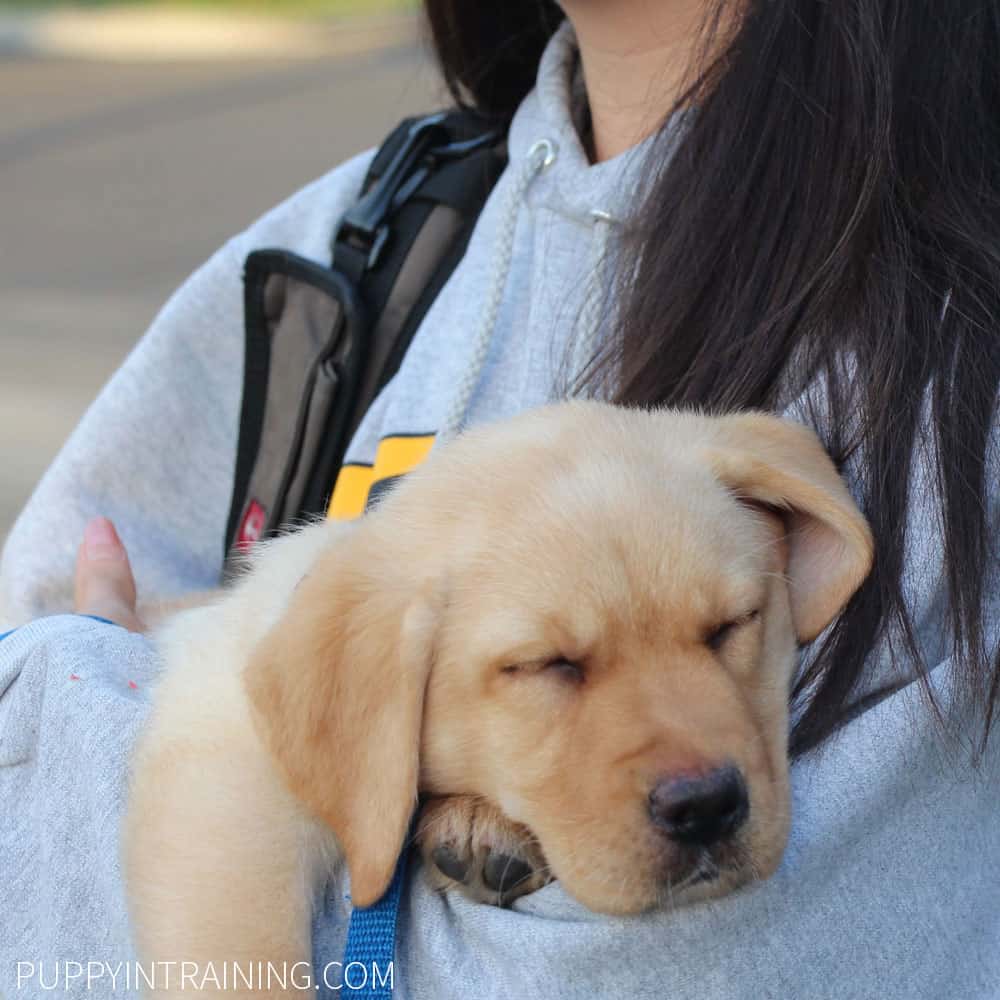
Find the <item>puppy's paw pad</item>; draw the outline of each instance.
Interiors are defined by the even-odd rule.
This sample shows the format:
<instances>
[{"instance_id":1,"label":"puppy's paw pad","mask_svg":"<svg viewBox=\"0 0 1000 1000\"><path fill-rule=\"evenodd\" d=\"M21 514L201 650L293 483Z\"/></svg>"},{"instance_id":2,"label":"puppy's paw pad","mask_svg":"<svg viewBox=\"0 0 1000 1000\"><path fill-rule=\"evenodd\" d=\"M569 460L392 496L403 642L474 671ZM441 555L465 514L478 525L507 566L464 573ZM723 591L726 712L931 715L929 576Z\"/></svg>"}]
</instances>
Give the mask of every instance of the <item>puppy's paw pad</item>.
<instances>
[{"instance_id":1,"label":"puppy's paw pad","mask_svg":"<svg viewBox=\"0 0 1000 1000\"><path fill-rule=\"evenodd\" d=\"M506 907L519 897L535 890L551 881L545 860L534 838L528 829L511 821L493 806L471 796L457 796L432 800L425 804L416 837L432 883L441 890L457 888L472 900Z\"/></svg>"},{"instance_id":2,"label":"puppy's paw pad","mask_svg":"<svg viewBox=\"0 0 1000 1000\"><path fill-rule=\"evenodd\" d=\"M525 861L515 856L490 852L487 856L482 872L483 883L491 890L505 894L510 894L533 876L535 869Z\"/></svg>"},{"instance_id":3,"label":"puppy's paw pad","mask_svg":"<svg viewBox=\"0 0 1000 1000\"><path fill-rule=\"evenodd\" d=\"M460 856L454 846L442 844L434 847L431 853L431 859L435 865L444 876L457 882L462 882L467 878L471 864L472 858Z\"/></svg>"}]
</instances>

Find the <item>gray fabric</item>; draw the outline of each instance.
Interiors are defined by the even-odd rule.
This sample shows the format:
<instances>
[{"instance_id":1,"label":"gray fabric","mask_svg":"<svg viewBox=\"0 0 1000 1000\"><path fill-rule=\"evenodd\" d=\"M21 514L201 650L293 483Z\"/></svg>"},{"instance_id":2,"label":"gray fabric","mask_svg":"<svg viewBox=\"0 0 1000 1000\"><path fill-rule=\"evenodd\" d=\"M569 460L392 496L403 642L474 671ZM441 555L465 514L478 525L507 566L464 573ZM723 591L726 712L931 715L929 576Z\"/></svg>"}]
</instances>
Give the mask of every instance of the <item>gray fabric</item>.
<instances>
[{"instance_id":1,"label":"gray fabric","mask_svg":"<svg viewBox=\"0 0 1000 1000\"><path fill-rule=\"evenodd\" d=\"M410 253L400 269L371 337L372 353L363 379L360 385L355 411L360 417L367 402L374 398L378 384L389 358L394 352L406 319L428 285L434 271L461 228L464 220L457 210L443 203L434 206L412 245Z\"/></svg>"},{"instance_id":2,"label":"gray fabric","mask_svg":"<svg viewBox=\"0 0 1000 1000\"><path fill-rule=\"evenodd\" d=\"M437 1000L520 997L832 1000L987 1000L1000 998L1000 753L995 740L975 773L967 746L945 747L908 671L892 671L885 647L872 652L872 677L896 679L902 689L862 713L825 751L794 768L794 820L790 847L776 878L726 900L642 918L611 920L585 912L555 884L503 911L433 894L418 870L404 901L395 979L398 997ZM67 607L74 551L86 518L100 512L117 519L145 593L173 593L213 584L221 568L238 415L242 340L240 268L250 248L277 244L322 261L333 221L356 193L371 154L365 154L307 188L229 243L179 291L74 434L18 522L4 553L1 582L8 615L21 620ZM147 641L79 618L43 619L0 645L0 995L42 997L37 981L16 992L16 961L111 961L129 953L117 864L117 830L125 757L142 717L145 684L156 667ZM593 208L624 218L644 149L589 167L568 115L573 40L563 30L546 51L537 87L517 113L509 143L515 168L538 138L551 138L560 150L555 163L532 181L518 214L513 258L493 339L469 409L472 422L502 417L546 400L576 333L582 290L588 287ZM370 463L383 436L434 431L468 363L467 339L488 289L508 170L488 202L462 263L428 314L399 373L375 403L348 452L351 460ZM909 529L905 588L942 702L967 740L974 730L971 715L952 699L953 671L945 655L945 598L936 494L928 460L914 472L915 507ZM316 922L316 964L339 960L346 926L347 890L337 872ZM991 581L990 635L996 639L1000 588Z\"/></svg>"},{"instance_id":3,"label":"gray fabric","mask_svg":"<svg viewBox=\"0 0 1000 1000\"><path fill-rule=\"evenodd\" d=\"M302 442L293 476L285 496L281 521L288 521L296 517L302 506L303 497L308 487L312 471L312 462L316 461L320 451L328 421L341 386L335 364L332 359L328 359L317 367L302 434Z\"/></svg>"},{"instance_id":4,"label":"gray fabric","mask_svg":"<svg viewBox=\"0 0 1000 1000\"><path fill-rule=\"evenodd\" d=\"M288 468L288 444L303 455L314 455L336 386L336 375L332 367L324 370L319 361L330 352L331 337L342 323L341 304L309 283L273 273L268 279L263 294L271 345L266 395L265 415L259 446L260 458L250 478L248 496L263 504L269 513L283 519L282 513L276 510L278 498L283 497L288 510L296 512L310 472L309 462L299 462L294 469ZM343 341L345 336L339 332L336 339Z\"/></svg>"},{"instance_id":5,"label":"gray fabric","mask_svg":"<svg viewBox=\"0 0 1000 1000\"><path fill-rule=\"evenodd\" d=\"M122 756L145 717L145 692L157 665L147 640L119 628L74 616L60 616L37 621L0 642L0 996L13 999L41 995L41 981L17 990L18 974L57 956L64 962L106 961L113 966L131 958L117 847L118 827L124 800L126 774ZM43 972L45 985L52 982L56 966L48 962Z\"/></svg>"}]
</instances>

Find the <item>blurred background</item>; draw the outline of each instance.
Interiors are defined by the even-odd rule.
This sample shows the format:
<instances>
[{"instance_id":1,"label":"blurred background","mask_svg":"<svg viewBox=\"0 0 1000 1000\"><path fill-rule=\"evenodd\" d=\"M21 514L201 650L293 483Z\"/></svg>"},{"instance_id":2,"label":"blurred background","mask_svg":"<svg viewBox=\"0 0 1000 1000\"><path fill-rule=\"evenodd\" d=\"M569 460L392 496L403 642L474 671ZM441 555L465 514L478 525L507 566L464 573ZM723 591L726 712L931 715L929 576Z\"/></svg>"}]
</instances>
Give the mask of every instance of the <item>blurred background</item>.
<instances>
[{"instance_id":1,"label":"blurred background","mask_svg":"<svg viewBox=\"0 0 1000 1000\"><path fill-rule=\"evenodd\" d=\"M351 155L378 142L403 115L434 108L444 99L419 36L418 18L410 0L195 0L64 6L42 0L0 3L0 544L42 473L93 397L143 332L171 291L225 240L298 188Z\"/></svg>"}]
</instances>

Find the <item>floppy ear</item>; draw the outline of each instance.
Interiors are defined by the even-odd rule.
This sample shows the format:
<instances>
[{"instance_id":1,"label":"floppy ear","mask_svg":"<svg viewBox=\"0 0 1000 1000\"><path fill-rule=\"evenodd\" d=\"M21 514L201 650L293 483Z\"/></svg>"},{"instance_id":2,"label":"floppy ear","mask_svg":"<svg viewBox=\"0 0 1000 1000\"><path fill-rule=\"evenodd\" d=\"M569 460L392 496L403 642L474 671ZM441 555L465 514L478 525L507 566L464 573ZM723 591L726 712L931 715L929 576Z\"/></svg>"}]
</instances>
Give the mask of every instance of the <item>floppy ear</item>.
<instances>
[{"instance_id":1,"label":"floppy ear","mask_svg":"<svg viewBox=\"0 0 1000 1000\"><path fill-rule=\"evenodd\" d=\"M725 416L716 421L718 429L709 446L708 460L718 479L740 499L774 508L783 514L787 529L789 595L793 622L800 643L813 639L833 620L868 575L873 559L873 543L870 529L825 450L812 430L791 421L756 412Z\"/></svg>"},{"instance_id":2,"label":"floppy ear","mask_svg":"<svg viewBox=\"0 0 1000 1000\"><path fill-rule=\"evenodd\" d=\"M257 728L282 769L292 792L335 833L349 868L354 905L367 906L378 900L390 884L417 801L421 720L437 615L431 600L378 564L377 547L362 545L363 529L336 544L319 558L293 593L286 612L254 652L244 677Z\"/></svg>"}]
</instances>

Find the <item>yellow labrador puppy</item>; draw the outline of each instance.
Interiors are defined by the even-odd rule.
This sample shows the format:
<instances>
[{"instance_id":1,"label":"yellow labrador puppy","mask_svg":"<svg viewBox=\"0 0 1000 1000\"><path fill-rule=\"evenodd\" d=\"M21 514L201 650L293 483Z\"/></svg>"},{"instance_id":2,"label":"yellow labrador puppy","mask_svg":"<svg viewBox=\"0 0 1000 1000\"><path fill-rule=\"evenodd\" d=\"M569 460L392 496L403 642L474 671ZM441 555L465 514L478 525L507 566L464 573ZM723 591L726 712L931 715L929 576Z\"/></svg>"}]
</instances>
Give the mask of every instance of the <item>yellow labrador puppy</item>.
<instances>
[{"instance_id":1,"label":"yellow labrador puppy","mask_svg":"<svg viewBox=\"0 0 1000 1000\"><path fill-rule=\"evenodd\" d=\"M166 662L150 722L136 753L125 839L127 884L140 958L199 962L309 961L312 898L325 870L341 857L348 867L355 905L374 903L390 881L420 795L435 797L421 843L476 894L482 879L467 876L491 843L530 831L550 873L586 907L613 915L718 895L776 870L788 830L787 702L797 645L823 631L866 577L873 554L869 529L813 433L762 413L711 417L670 411L629 411L596 402L554 406L468 433L435 453L356 526L318 524L266 546L249 575L214 605L178 614L159 634Z\"/></svg>"}]
</instances>

